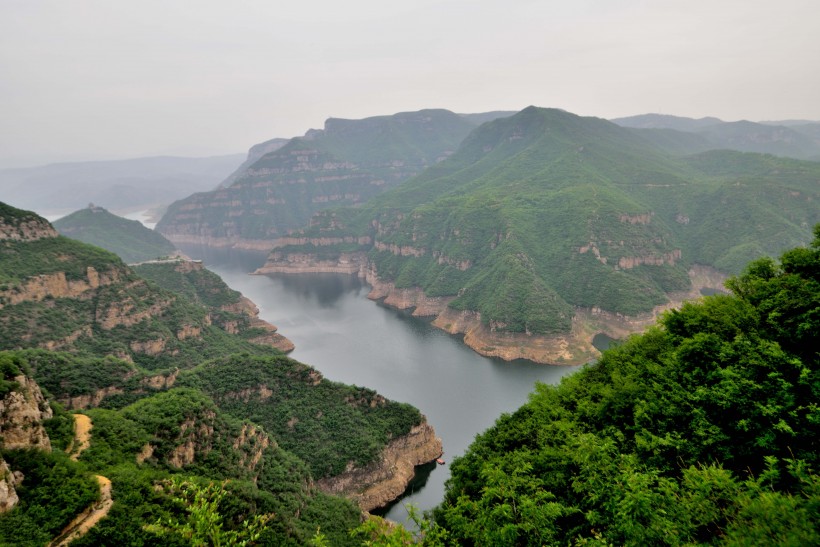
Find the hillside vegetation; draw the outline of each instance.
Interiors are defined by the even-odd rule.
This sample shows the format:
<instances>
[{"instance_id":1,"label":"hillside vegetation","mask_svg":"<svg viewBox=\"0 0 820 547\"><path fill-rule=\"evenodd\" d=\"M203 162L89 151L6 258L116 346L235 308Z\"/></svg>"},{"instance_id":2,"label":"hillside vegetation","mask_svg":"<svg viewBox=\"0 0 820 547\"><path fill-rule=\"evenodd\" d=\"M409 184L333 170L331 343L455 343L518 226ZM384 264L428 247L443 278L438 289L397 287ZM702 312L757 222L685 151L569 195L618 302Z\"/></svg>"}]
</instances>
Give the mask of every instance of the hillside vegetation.
<instances>
[{"instance_id":1,"label":"hillside vegetation","mask_svg":"<svg viewBox=\"0 0 820 547\"><path fill-rule=\"evenodd\" d=\"M511 414L502 415L492 428L477 436L465 455L453 460L444 500L421 525L420 542L426 545L810 545L820 544L820 412L817 405L820 389L820 226L816 227L813 246L786 251L778 263L768 258L758 259L728 283L732 295L712 296L665 314L655 327L604 353L599 361L562 380L559 386L538 385L529 402ZM382 528L373 520L365 537L380 545L412 537L406 530Z\"/></svg>"},{"instance_id":2,"label":"hillside vegetation","mask_svg":"<svg viewBox=\"0 0 820 547\"><path fill-rule=\"evenodd\" d=\"M317 213L306 228L278 241L268 263L288 265L290 258L308 255L330 260L346 252L362 252L379 279L400 288L419 287L426 295L448 297L450 309L479 312L483 323L495 331L534 334L566 333L577 308L599 309L630 317L666 303L671 292L689 289L688 269L697 263L735 274L750 260L810 241L810 227L820 219L817 205L820 164L777 157L728 151L709 151L690 156L673 155L638 132L595 118L584 118L562 111L530 107L511 117L486 123L469 134L455 154L396 188L355 209L339 209Z\"/></svg>"},{"instance_id":3,"label":"hillside vegetation","mask_svg":"<svg viewBox=\"0 0 820 547\"><path fill-rule=\"evenodd\" d=\"M53 225L62 235L104 248L118 255L127 263L135 263L172 255L177 251L172 243L156 232L147 228L139 221L125 219L109 212L101 207L89 206L55 221Z\"/></svg>"},{"instance_id":4,"label":"hillside vegetation","mask_svg":"<svg viewBox=\"0 0 820 547\"><path fill-rule=\"evenodd\" d=\"M315 481L361 467L381 465L382 449L425 420L416 408L387 400L370 390L328 381L310 366L294 361L269 345L257 345L256 307L197 263L178 261L140 266L156 281L147 281L108 251L61 236L41 217L0 204L0 396L1 465L0 514L0 544L46 544L59 535L71 519L100 497L94 474L111 480L114 501L107 516L71 545L182 545L252 540L266 545L304 545L320 531L334 545L357 544L348 532L359 525L361 510L350 500L322 493ZM90 443L86 449L75 437L68 408L90 417ZM23 404L35 405L25 413L15 412Z\"/></svg>"}]
</instances>

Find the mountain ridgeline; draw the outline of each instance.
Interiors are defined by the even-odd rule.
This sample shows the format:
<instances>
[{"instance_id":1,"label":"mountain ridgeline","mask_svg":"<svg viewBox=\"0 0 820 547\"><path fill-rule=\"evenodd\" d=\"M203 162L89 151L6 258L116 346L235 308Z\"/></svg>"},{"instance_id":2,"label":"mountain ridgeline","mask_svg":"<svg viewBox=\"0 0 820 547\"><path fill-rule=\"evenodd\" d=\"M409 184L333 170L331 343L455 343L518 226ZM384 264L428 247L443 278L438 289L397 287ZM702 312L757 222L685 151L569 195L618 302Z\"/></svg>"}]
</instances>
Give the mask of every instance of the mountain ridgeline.
<instances>
[{"instance_id":1,"label":"mountain ridgeline","mask_svg":"<svg viewBox=\"0 0 820 547\"><path fill-rule=\"evenodd\" d=\"M237 246L265 251L270 250L270 241L307 223L314 212L336 205L356 205L420 172L451 154L474 126L472 122L447 110L424 110L359 120L327 119L324 130L313 130L284 144L275 140L261 150L270 150L244 169L231 176L231 185L212 192L195 194L172 204L156 229L175 243L229 247ZM250 154L254 156L260 151L255 147Z\"/></svg>"},{"instance_id":2,"label":"mountain ridgeline","mask_svg":"<svg viewBox=\"0 0 820 547\"><path fill-rule=\"evenodd\" d=\"M657 143L640 132L600 119L580 117L563 111L530 107L515 115L483 124L466 138L456 153L393 190L380 194L356 209L335 209L315 214L309 226L277 241L268 261L258 272L349 271L368 277L376 295L425 315L437 315L436 324L452 332L466 332L465 341L482 353L510 358L523 357L549 362L583 362L595 353L589 342L597 330L619 336L646 323L628 318L648 317L673 299L694 296L703 287L721 288L723 278L718 271L736 273L750 260L810 241L812 227L820 218L817 205L820 163L717 149L685 157L668 153L669 141ZM531 350L543 342L544 350Z\"/></svg>"},{"instance_id":3,"label":"mountain ridgeline","mask_svg":"<svg viewBox=\"0 0 820 547\"><path fill-rule=\"evenodd\" d=\"M0 544L46 544L81 531L71 545L151 544L186 545L199 536L189 534L200 504L206 499L210 525L204 533L210 538L254 538L264 544L304 545L320 531L334 545L356 544L349 532L360 523L361 511L383 506L399 496L412 476L414 466L431 461L441 453L441 442L416 408L389 400L368 389L331 382L314 369L285 356L282 350L293 348L272 326L258 319L256 307L197 262L171 260L130 267L108 251L59 235L47 221L32 213L0 203L0 514ZM69 523L79 514L106 516L92 527Z\"/></svg>"},{"instance_id":4,"label":"mountain ridgeline","mask_svg":"<svg viewBox=\"0 0 820 547\"><path fill-rule=\"evenodd\" d=\"M662 140L670 135L670 131L687 133L691 138L687 140L689 152L697 152L712 149L726 149L747 152L767 153L782 156L816 161L820 160L820 123L805 121L779 122L766 122L758 123L745 120L733 122L726 122L713 117L694 119L668 115L652 114L645 114L630 117L614 119L613 122L624 127L635 128L650 138Z\"/></svg>"}]
</instances>

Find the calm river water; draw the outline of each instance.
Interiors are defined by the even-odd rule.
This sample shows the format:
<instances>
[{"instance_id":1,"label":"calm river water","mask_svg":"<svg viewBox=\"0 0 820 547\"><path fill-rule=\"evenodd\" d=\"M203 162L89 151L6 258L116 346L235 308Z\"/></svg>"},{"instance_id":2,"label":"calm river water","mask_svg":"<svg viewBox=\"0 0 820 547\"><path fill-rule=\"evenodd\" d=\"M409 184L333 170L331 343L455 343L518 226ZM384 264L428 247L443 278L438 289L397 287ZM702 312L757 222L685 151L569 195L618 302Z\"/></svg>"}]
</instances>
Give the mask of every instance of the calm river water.
<instances>
[{"instance_id":1,"label":"calm river water","mask_svg":"<svg viewBox=\"0 0 820 547\"><path fill-rule=\"evenodd\" d=\"M442 439L447 462L464 452L476 435L491 426L502 413L513 411L526 401L536 381L554 383L578 368L539 365L526 361L506 362L480 356L462 344L459 339L435 328L425 321L366 299L369 288L354 276L333 274L253 276L247 274L263 263L265 257L247 253L225 253L187 248L183 251L193 258L203 259L207 267L221 276L229 286L240 291L258 305L261 317L277 326L280 333L292 340L296 347L291 356L318 369L328 379L371 388L391 399L409 403L420 409ZM406 521L406 503L411 503L423 510L431 509L443 499L444 483L449 476L449 465L425 467L414 490L387 511L386 517L399 521Z\"/></svg>"}]
</instances>

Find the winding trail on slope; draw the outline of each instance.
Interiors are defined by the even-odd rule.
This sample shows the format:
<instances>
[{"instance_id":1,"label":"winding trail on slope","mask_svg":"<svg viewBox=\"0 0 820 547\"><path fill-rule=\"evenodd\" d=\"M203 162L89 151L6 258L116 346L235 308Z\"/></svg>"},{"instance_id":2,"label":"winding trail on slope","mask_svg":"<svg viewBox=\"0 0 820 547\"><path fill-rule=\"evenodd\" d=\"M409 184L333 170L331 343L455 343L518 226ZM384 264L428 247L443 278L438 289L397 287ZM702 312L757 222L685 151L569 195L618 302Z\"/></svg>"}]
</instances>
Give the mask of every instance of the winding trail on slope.
<instances>
[{"instance_id":1,"label":"winding trail on slope","mask_svg":"<svg viewBox=\"0 0 820 547\"><path fill-rule=\"evenodd\" d=\"M69 447L69 451L71 451L71 460L77 461L82 452L90 446L91 432L93 425L90 417L83 414L73 413L75 437Z\"/></svg>"},{"instance_id":2,"label":"winding trail on slope","mask_svg":"<svg viewBox=\"0 0 820 547\"><path fill-rule=\"evenodd\" d=\"M100 499L88 507L76 517L72 521L61 533L58 537L51 542L48 547L62 547L67 546L73 541L83 536L99 521L106 516L114 502L111 493L111 481L106 477L99 475L95 475L100 487ZM74 414L75 428L75 439L68 449L72 451L71 459L76 461L82 452L90 446L90 433L93 426L91 419L87 416L82 414Z\"/></svg>"}]
</instances>

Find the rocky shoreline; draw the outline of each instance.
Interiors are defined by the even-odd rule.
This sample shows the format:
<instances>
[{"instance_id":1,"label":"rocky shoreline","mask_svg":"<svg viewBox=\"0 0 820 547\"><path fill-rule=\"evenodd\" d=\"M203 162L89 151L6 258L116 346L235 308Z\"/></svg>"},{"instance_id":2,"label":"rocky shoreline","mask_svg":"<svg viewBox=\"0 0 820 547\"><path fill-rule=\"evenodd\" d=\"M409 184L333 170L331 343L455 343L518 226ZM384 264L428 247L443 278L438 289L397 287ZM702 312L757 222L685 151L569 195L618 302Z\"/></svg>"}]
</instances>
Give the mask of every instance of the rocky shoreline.
<instances>
[{"instance_id":1,"label":"rocky shoreline","mask_svg":"<svg viewBox=\"0 0 820 547\"><path fill-rule=\"evenodd\" d=\"M369 264L364 253L344 253L335 259L323 259L307 253L286 254L274 251L263 266L252 273L256 275L275 273L297 274L302 273L342 273L356 275L372 287L368 298L382 301L387 305L402 310L413 309L412 316L431 318L434 326L454 335L463 335L465 344L479 354L509 361L520 359L551 365L580 365L600 357L600 352L591 344L595 335L601 333L615 339L621 339L643 330L654 323L659 315L666 310L678 307L685 301L701 298L701 289L722 290L726 275L710 267L695 265L689 271L691 290L668 295L670 300L649 312L635 316L616 314L595 308L576 308L570 333L555 335L542 335L502 332L484 324L479 312L454 310L448 307L453 297L429 297L419 288L396 288L393 283L380 280Z\"/></svg>"}]
</instances>

